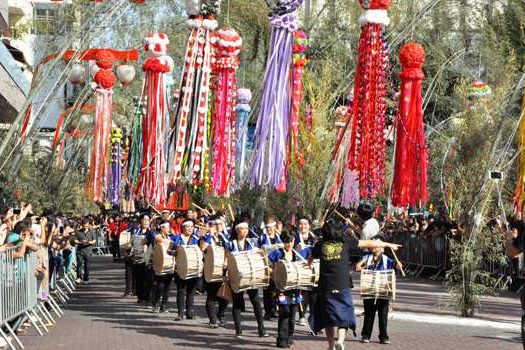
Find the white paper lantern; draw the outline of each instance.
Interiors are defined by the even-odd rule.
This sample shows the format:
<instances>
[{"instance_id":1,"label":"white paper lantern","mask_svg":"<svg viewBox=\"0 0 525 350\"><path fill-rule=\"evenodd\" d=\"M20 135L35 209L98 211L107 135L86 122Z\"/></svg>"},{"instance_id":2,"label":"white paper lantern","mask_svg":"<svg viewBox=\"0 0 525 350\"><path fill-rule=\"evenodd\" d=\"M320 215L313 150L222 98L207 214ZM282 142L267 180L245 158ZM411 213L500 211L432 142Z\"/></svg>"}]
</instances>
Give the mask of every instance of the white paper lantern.
<instances>
[{"instance_id":1,"label":"white paper lantern","mask_svg":"<svg viewBox=\"0 0 525 350\"><path fill-rule=\"evenodd\" d=\"M99 68L98 66L94 61L90 66L90 75L93 80L96 73L100 70L100 66Z\"/></svg>"},{"instance_id":2,"label":"white paper lantern","mask_svg":"<svg viewBox=\"0 0 525 350\"><path fill-rule=\"evenodd\" d=\"M136 73L134 66L126 64L122 64L124 65L119 65L116 69L116 74L120 82L124 85L130 85L133 81L135 77Z\"/></svg>"},{"instance_id":3,"label":"white paper lantern","mask_svg":"<svg viewBox=\"0 0 525 350\"><path fill-rule=\"evenodd\" d=\"M73 84L77 85L78 84L82 84L86 79L86 69L83 64L78 63L74 63L71 68L68 76L68 80Z\"/></svg>"}]
</instances>

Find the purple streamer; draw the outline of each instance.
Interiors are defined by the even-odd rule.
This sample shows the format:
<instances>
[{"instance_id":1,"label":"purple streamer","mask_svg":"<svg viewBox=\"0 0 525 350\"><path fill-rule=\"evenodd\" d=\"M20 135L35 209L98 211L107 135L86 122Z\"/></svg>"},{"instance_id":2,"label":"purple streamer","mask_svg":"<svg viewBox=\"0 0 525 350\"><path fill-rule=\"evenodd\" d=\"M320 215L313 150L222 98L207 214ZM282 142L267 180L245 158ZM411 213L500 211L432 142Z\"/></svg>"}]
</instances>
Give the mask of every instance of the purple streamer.
<instances>
[{"instance_id":1,"label":"purple streamer","mask_svg":"<svg viewBox=\"0 0 525 350\"><path fill-rule=\"evenodd\" d=\"M271 19L272 29L268 63L265 75L261 106L258 118L255 134L256 141L253 158L250 170L250 184L252 188L266 184L273 188L277 188L280 184L285 168L288 136L289 130L289 118L291 111L291 93L290 80L293 50L293 33L297 28L294 15L281 15L274 14ZM296 0L292 3L301 3Z\"/></svg>"}]
</instances>

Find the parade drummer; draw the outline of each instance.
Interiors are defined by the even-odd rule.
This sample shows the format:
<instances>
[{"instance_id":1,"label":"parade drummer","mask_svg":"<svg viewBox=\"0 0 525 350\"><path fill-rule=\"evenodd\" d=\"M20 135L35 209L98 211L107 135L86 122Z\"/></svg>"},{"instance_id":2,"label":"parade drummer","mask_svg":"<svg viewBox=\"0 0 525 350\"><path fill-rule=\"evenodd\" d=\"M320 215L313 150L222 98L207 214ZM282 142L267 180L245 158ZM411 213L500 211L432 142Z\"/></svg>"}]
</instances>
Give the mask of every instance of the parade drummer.
<instances>
[{"instance_id":1,"label":"parade drummer","mask_svg":"<svg viewBox=\"0 0 525 350\"><path fill-rule=\"evenodd\" d=\"M355 333L356 322L351 290L352 283L348 263L352 252L361 249L384 248L389 247L395 251L400 245L371 240L353 240L349 238L341 224L330 220L323 225L323 239L315 244L310 259L320 259L320 275L318 296L314 313L310 315L309 320L312 330L316 333L324 329L330 349L343 350L347 331L350 329Z\"/></svg>"},{"instance_id":2,"label":"parade drummer","mask_svg":"<svg viewBox=\"0 0 525 350\"><path fill-rule=\"evenodd\" d=\"M311 231L310 219L305 216L299 218L298 223L298 229L295 233L294 238L294 248L305 260L309 259L313 247L318 238ZM306 326L306 319L305 315L309 308L311 313L315 304L315 299L316 291L314 290L304 291L302 306L299 310L299 326Z\"/></svg>"},{"instance_id":3,"label":"parade drummer","mask_svg":"<svg viewBox=\"0 0 525 350\"><path fill-rule=\"evenodd\" d=\"M175 320L178 321L184 319L184 306L185 308L185 314L187 319L192 319L195 317L194 308L194 298L197 286L200 279L199 277L195 277L184 280L180 278L176 272L175 275L175 280L177 287L177 302L178 314ZM182 229L182 233L175 236L173 242L175 247L189 245L199 245L199 237L194 232L195 227L193 221L188 219L181 224Z\"/></svg>"},{"instance_id":4,"label":"parade drummer","mask_svg":"<svg viewBox=\"0 0 525 350\"><path fill-rule=\"evenodd\" d=\"M295 326L295 316L300 309L300 305L303 299L301 291L297 288L292 290L284 291L277 291L277 296L276 301L279 309L278 324L278 333L276 345L279 348L289 348L293 343L293 338ZM272 265L279 261L284 260L289 262L300 261L304 259L293 249L294 241L294 235L287 231L281 231L281 237L284 247L273 251L267 256Z\"/></svg>"},{"instance_id":5,"label":"parade drummer","mask_svg":"<svg viewBox=\"0 0 525 350\"><path fill-rule=\"evenodd\" d=\"M205 283L206 293L207 294L205 307L209 321L209 328L217 328L220 326L225 326L224 317L224 312L228 305L228 301L222 298L218 297L218 291L222 284L222 281L217 282ZM208 247L211 246L225 247L229 242L223 219L219 215L208 218L211 224L209 231L200 239L199 244L202 251L205 252ZM216 306L216 302L218 305L218 312ZM224 260L224 269L226 265Z\"/></svg>"},{"instance_id":6,"label":"parade drummer","mask_svg":"<svg viewBox=\"0 0 525 350\"><path fill-rule=\"evenodd\" d=\"M153 312L168 313L167 307L171 284L174 277L174 269L165 270L164 272L160 266L155 273L155 291L153 303ZM170 224L167 220L162 219L159 224L158 233L154 236L153 245L157 249L159 249L155 246L161 246L163 250L163 254L165 258L173 259L174 252L173 248L174 248L175 235L171 234L171 229Z\"/></svg>"},{"instance_id":7,"label":"parade drummer","mask_svg":"<svg viewBox=\"0 0 525 350\"><path fill-rule=\"evenodd\" d=\"M364 298L363 302L364 306L364 321L361 335L362 337L361 341L369 344L373 328L375 314L377 311L379 322L379 339L381 344L390 344L387 328L389 305L389 298ZM371 249L370 248L371 254L365 255L361 261L356 266L356 271L359 272L363 269L378 271L392 270L395 268L401 270L402 266L400 262L395 264L393 260L386 255L383 248L376 247ZM385 238L381 235L377 235L371 238L381 242L385 242Z\"/></svg>"},{"instance_id":8,"label":"parade drummer","mask_svg":"<svg viewBox=\"0 0 525 350\"><path fill-rule=\"evenodd\" d=\"M234 230L232 233L231 239L226 246L227 256L238 253L244 251L258 250L259 248L248 240L247 238L249 230L249 226L247 222L237 221L233 224ZM241 313L245 310L244 296L244 292L241 292L232 294L232 313L235 325L236 334L234 335L238 339L242 339L242 317ZM258 294L258 288L246 290L253 307L258 326L258 332L260 337L269 337L265 330L262 307Z\"/></svg>"},{"instance_id":9,"label":"parade drummer","mask_svg":"<svg viewBox=\"0 0 525 350\"><path fill-rule=\"evenodd\" d=\"M144 255L147 244L146 237L151 235L152 233L150 229L150 218L146 213L140 216L140 227L131 230L131 248L130 257L132 264L132 279L135 285L135 290L137 297L137 303L148 303L150 296L150 291L147 284L147 270Z\"/></svg>"},{"instance_id":10,"label":"parade drummer","mask_svg":"<svg viewBox=\"0 0 525 350\"><path fill-rule=\"evenodd\" d=\"M265 225L266 232L261 235L259 240L259 244L261 247L266 246L271 246L283 243L277 230L278 219L274 216L271 215L266 218ZM269 320L273 318L277 317L275 298L277 294L277 290L273 281L271 281L268 287L263 289L263 299L265 315L265 320Z\"/></svg>"}]
</instances>

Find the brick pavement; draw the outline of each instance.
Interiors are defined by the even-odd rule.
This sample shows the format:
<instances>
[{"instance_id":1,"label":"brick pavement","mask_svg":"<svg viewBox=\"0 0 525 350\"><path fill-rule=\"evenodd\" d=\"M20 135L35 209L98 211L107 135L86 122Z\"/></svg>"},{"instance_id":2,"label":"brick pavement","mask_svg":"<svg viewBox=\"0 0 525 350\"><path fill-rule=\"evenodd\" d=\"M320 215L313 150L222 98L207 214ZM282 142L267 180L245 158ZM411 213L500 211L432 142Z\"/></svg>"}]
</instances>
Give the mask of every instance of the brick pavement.
<instances>
[{"instance_id":1,"label":"brick pavement","mask_svg":"<svg viewBox=\"0 0 525 350\"><path fill-rule=\"evenodd\" d=\"M245 324L245 340L241 342L232 338L234 333L230 308L228 312L228 329L207 329L204 316L196 320L173 321L174 314L156 316L137 304L134 299L120 299L123 288L123 268L121 264L113 264L107 257L95 257L93 265L92 285L79 287L64 316L46 337L40 337L32 331L21 338L27 349L54 350L59 349L82 350L136 350L153 349L157 350L172 349L217 349L221 350L244 349L272 349L275 338L258 339L253 313L248 312L244 314ZM375 343L361 344L352 337L348 336L347 349L407 349L442 350L446 349L507 350L516 350L520 348L517 329L513 332L485 328L463 327L404 321L392 321L389 327L392 344L388 346ZM304 328L299 327L293 349L308 350L327 349L322 337L316 338L308 335ZM205 316L203 305L204 296L196 297L198 315ZM272 336L276 334L276 322L268 322L267 327ZM170 302L174 302L174 294ZM361 319L357 319L360 327Z\"/></svg>"}]
</instances>

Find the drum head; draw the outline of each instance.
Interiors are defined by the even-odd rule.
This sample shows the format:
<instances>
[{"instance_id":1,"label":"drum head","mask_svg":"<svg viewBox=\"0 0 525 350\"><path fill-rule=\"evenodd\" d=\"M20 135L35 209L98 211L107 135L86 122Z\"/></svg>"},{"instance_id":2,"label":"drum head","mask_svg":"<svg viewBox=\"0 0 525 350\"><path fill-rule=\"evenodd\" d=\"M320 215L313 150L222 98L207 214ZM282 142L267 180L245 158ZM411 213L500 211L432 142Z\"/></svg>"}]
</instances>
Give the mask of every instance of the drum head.
<instances>
[{"instance_id":1,"label":"drum head","mask_svg":"<svg viewBox=\"0 0 525 350\"><path fill-rule=\"evenodd\" d=\"M238 261L236 261L240 258L240 254L233 255L233 254L228 258L227 265L228 273L231 287L234 293L236 293L239 291L240 285L241 276L240 275L238 265Z\"/></svg>"},{"instance_id":2,"label":"drum head","mask_svg":"<svg viewBox=\"0 0 525 350\"><path fill-rule=\"evenodd\" d=\"M205 251L204 260L204 267L203 269L204 275L206 282L208 282L213 278L212 276L214 272L214 267L215 262L214 258L215 254L214 247L210 244Z\"/></svg>"},{"instance_id":3,"label":"drum head","mask_svg":"<svg viewBox=\"0 0 525 350\"><path fill-rule=\"evenodd\" d=\"M177 249L176 265L178 274L181 279L186 279L187 275L188 267L187 261L188 262L186 251L183 246L179 246Z\"/></svg>"},{"instance_id":4,"label":"drum head","mask_svg":"<svg viewBox=\"0 0 525 350\"><path fill-rule=\"evenodd\" d=\"M274 264L273 273L273 279L277 289L279 290L283 290L286 288L288 273L285 262L281 261L279 261Z\"/></svg>"},{"instance_id":5,"label":"drum head","mask_svg":"<svg viewBox=\"0 0 525 350\"><path fill-rule=\"evenodd\" d=\"M153 255L153 263L154 269L156 273L161 273L163 269L164 264L164 260L163 247L161 244L156 244Z\"/></svg>"}]
</instances>

